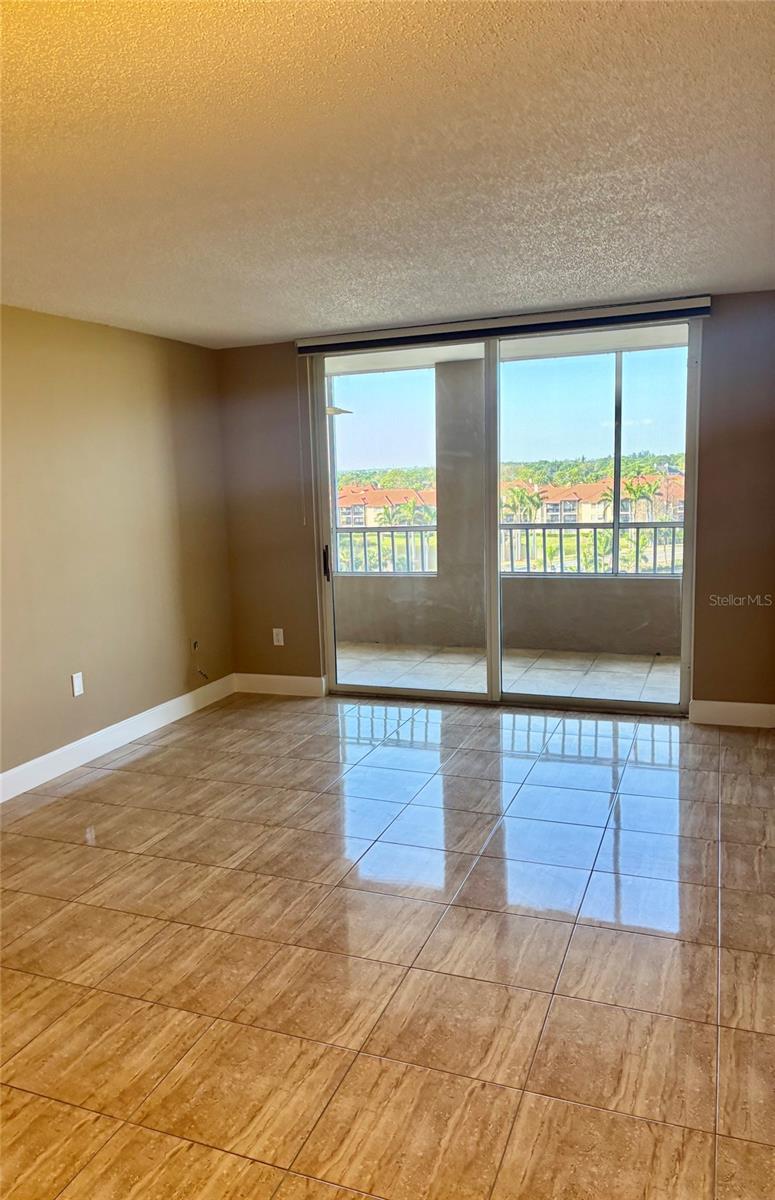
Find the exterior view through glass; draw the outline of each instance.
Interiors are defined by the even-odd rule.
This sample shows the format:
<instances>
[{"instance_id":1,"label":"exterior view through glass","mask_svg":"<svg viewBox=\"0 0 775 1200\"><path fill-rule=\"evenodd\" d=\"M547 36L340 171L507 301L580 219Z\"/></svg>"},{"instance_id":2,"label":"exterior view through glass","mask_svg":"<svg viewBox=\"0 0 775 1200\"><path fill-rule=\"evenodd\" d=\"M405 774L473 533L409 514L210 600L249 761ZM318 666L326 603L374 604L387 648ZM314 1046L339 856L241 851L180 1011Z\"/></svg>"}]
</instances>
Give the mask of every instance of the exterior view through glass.
<instances>
[{"instance_id":1,"label":"exterior view through glass","mask_svg":"<svg viewBox=\"0 0 775 1200\"><path fill-rule=\"evenodd\" d=\"M330 355L325 360L326 445L336 685L487 696L488 568L499 591L501 692L507 699L544 697L677 704L680 697L681 610L686 462L687 323L501 339L497 370L497 470L485 436L485 342ZM497 493L497 530L486 521L488 499Z\"/></svg>"}]
</instances>

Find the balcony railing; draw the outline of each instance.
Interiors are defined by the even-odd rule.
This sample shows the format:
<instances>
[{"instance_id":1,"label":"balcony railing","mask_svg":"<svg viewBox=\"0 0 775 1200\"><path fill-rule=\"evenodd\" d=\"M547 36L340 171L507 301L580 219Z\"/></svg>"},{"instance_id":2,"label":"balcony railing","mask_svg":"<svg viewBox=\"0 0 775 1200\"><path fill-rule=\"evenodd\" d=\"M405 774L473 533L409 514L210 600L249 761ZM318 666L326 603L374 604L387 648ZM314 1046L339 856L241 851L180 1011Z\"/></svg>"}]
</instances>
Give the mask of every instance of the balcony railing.
<instances>
[{"instance_id":1,"label":"balcony railing","mask_svg":"<svg viewBox=\"0 0 775 1200\"><path fill-rule=\"evenodd\" d=\"M437 526L347 526L337 528L335 561L337 573L356 574L437 574Z\"/></svg>"},{"instance_id":2,"label":"balcony railing","mask_svg":"<svg viewBox=\"0 0 775 1200\"><path fill-rule=\"evenodd\" d=\"M684 531L682 522L630 522L620 524L616 547L614 524L600 523L502 523L500 529L500 565L502 574L523 574L679 576L682 572L683 562Z\"/></svg>"},{"instance_id":3,"label":"balcony railing","mask_svg":"<svg viewBox=\"0 0 775 1200\"><path fill-rule=\"evenodd\" d=\"M683 522L629 522L620 524L615 554L613 523L501 523L500 528L500 570L502 575L661 576L680 576L683 568L684 531ZM349 526L336 528L335 569L339 574L376 575L437 574L437 530L435 526Z\"/></svg>"}]
</instances>

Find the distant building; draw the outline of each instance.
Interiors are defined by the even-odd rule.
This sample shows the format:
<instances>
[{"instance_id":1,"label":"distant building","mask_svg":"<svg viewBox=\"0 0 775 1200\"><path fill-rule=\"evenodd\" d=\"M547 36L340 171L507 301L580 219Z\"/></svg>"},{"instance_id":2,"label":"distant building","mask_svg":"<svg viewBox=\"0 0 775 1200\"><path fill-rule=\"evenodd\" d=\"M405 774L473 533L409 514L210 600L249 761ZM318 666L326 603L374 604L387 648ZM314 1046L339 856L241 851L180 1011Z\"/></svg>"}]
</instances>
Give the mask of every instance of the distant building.
<instances>
[{"instance_id":1,"label":"distant building","mask_svg":"<svg viewBox=\"0 0 775 1200\"><path fill-rule=\"evenodd\" d=\"M347 485L340 489L338 495L338 523L340 527L381 525L386 523L386 517L393 516L391 523L397 525L427 525L436 523L436 489L392 488L365 487L357 485ZM414 519L406 519L412 515Z\"/></svg>"},{"instance_id":2,"label":"distant building","mask_svg":"<svg viewBox=\"0 0 775 1200\"><path fill-rule=\"evenodd\" d=\"M613 478L609 477L597 481L567 485L539 484L522 480L513 480L501 484L501 523L563 524L610 523L613 515ZM436 525L436 489L382 488L373 486L347 485L338 490L338 527ZM684 475L671 466L664 474L648 474L623 478L620 518L624 522L684 521Z\"/></svg>"}]
</instances>

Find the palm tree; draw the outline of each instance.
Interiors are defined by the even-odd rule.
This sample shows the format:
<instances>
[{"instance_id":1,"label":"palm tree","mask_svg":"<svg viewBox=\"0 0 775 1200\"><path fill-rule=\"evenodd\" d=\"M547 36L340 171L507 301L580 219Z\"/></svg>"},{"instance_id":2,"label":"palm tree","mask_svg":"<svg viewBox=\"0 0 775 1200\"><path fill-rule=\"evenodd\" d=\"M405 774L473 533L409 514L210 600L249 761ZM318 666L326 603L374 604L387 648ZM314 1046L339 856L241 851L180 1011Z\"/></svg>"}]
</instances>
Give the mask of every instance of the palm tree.
<instances>
[{"instance_id":1,"label":"palm tree","mask_svg":"<svg viewBox=\"0 0 775 1200\"><path fill-rule=\"evenodd\" d=\"M633 515L637 520L637 511L639 502L645 502L647 513L647 520L653 520L654 497L660 493L660 487L659 482L655 480L650 481L637 477L633 479L624 481L624 491L633 504Z\"/></svg>"},{"instance_id":2,"label":"palm tree","mask_svg":"<svg viewBox=\"0 0 775 1200\"><path fill-rule=\"evenodd\" d=\"M426 526L434 523L435 517L435 509L416 499L411 498L398 507L397 514L402 524L410 526Z\"/></svg>"},{"instance_id":3,"label":"palm tree","mask_svg":"<svg viewBox=\"0 0 775 1200\"><path fill-rule=\"evenodd\" d=\"M391 504L385 504L376 517L376 523L381 526L394 526L398 524L399 509L398 506Z\"/></svg>"},{"instance_id":4,"label":"palm tree","mask_svg":"<svg viewBox=\"0 0 775 1200\"><path fill-rule=\"evenodd\" d=\"M641 498L640 482L636 479L622 480L622 486L624 494L631 504L632 508L632 520L637 520L638 512L638 504Z\"/></svg>"},{"instance_id":5,"label":"palm tree","mask_svg":"<svg viewBox=\"0 0 775 1200\"><path fill-rule=\"evenodd\" d=\"M609 485L603 492L600 499L604 506L604 513L607 519L608 511L613 509L615 497L614 496L613 486Z\"/></svg>"},{"instance_id":6,"label":"palm tree","mask_svg":"<svg viewBox=\"0 0 775 1200\"><path fill-rule=\"evenodd\" d=\"M511 486L502 501L502 513L519 522L529 522L533 520L541 507L543 499L543 493L536 490L532 491L523 486Z\"/></svg>"},{"instance_id":7,"label":"palm tree","mask_svg":"<svg viewBox=\"0 0 775 1200\"><path fill-rule=\"evenodd\" d=\"M654 506L655 498L661 494L659 480L654 480L650 481L644 480L641 486L641 497L646 504L647 512L647 519L652 522L654 518Z\"/></svg>"}]
</instances>

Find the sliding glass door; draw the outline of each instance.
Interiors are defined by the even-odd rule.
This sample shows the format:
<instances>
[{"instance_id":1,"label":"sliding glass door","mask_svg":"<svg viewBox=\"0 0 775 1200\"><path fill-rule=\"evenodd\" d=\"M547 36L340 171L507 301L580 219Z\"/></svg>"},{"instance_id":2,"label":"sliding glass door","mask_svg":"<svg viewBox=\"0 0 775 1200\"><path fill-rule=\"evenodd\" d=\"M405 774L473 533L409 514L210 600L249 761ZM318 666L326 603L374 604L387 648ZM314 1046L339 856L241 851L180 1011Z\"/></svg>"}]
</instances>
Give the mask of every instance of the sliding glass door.
<instances>
[{"instance_id":1,"label":"sliding glass door","mask_svg":"<svg viewBox=\"0 0 775 1200\"><path fill-rule=\"evenodd\" d=\"M484 344L468 344L327 357L324 362L326 445L328 471L326 544L331 593L331 662L336 684L350 687L486 695L485 581Z\"/></svg>"},{"instance_id":2,"label":"sliding glass door","mask_svg":"<svg viewBox=\"0 0 775 1200\"><path fill-rule=\"evenodd\" d=\"M684 568L688 564L686 423L688 323L679 323L334 354L316 358L328 682L338 690L571 705L678 708L685 671Z\"/></svg>"},{"instance_id":3,"label":"sliding glass door","mask_svg":"<svg viewBox=\"0 0 775 1200\"><path fill-rule=\"evenodd\" d=\"M678 704L680 697L688 326L675 326L504 340L500 356L500 523L501 641L503 690L509 696Z\"/></svg>"}]
</instances>

